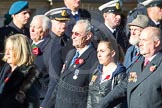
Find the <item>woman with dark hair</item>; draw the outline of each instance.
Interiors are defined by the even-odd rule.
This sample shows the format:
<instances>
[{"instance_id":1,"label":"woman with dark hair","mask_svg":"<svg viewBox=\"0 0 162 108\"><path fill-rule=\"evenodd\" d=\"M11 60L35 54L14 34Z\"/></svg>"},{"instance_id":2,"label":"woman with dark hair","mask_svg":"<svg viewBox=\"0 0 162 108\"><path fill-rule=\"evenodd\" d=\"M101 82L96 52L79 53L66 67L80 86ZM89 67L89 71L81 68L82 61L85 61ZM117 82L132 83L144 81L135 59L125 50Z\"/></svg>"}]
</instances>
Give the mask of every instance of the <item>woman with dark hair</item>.
<instances>
[{"instance_id":1,"label":"woman with dark hair","mask_svg":"<svg viewBox=\"0 0 162 108\"><path fill-rule=\"evenodd\" d=\"M100 100L105 96L118 84L125 78L126 74L126 70L124 66L120 63L116 63L114 59L115 55L115 51L112 46L110 41L106 40L104 40L99 42L97 50L97 55L99 62L100 63L97 63L93 70L94 70L92 74L91 80L89 84L89 92L88 97L87 108L92 108L96 107ZM120 105L118 108L122 108Z\"/></svg>"}]
</instances>

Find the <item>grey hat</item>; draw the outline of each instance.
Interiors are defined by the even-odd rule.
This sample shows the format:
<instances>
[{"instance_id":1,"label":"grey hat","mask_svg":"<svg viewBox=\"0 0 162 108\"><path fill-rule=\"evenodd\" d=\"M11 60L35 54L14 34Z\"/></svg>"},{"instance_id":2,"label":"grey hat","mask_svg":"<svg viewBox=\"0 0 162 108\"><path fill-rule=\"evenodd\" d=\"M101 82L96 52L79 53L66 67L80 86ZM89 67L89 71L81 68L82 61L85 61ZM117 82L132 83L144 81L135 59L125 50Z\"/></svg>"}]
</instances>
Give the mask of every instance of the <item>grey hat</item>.
<instances>
[{"instance_id":1,"label":"grey hat","mask_svg":"<svg viewBox=\"0 0 162 108\"><path fill-rule=\"evenodd\" d=\"M137 26L143 28L147 27L149 24L149 18L145 15L137 15L137 17L130 23L127 24L130 26Z\"/></svg>"}]
</instances>

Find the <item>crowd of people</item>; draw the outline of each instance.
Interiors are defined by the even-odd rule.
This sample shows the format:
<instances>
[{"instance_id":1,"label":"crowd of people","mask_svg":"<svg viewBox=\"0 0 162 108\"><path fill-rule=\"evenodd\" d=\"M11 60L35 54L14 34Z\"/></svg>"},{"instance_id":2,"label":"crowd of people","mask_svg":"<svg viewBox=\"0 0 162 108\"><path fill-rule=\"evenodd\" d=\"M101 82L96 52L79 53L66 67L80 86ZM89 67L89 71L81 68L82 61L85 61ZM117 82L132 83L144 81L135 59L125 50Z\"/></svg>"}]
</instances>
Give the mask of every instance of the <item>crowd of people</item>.
<instances>
[{"instance_id":1,"label":"crowd of people","mask_svg":"<svg viewBox=\"0 0 162 108\"><path fill-rule=\"evenodd\" d=\"M122 13L122 4L120 0L111 0L104 4L98 7L102 14L103 21L97 28L91 21L92 17L88 10L80 8L80 4L81 0L64 0L65 7L55 8L48 11L41 15L30 16L30 7L28 1L17 1L12 4L9 10L9 14L12 18L12 21L7 25L0 28L0 108L138 108L162 108L162 51L162 0L143 0L139 2L138 7L133 10L126 16ZM28 29L27 24L31 25ZM29 22L30 17L32 22Z\"/></svg>"}]
</instances>

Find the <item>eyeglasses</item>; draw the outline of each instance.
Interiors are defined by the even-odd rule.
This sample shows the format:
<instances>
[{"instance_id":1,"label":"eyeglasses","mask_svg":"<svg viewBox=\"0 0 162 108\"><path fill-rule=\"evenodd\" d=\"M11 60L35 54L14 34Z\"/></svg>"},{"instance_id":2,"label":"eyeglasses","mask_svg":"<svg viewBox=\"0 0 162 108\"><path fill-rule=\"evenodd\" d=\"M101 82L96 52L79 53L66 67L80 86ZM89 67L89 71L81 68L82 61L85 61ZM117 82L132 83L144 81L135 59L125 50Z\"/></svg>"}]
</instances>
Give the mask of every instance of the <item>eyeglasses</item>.
<instances>
[{"instance_id":1,"label":"eyeglasses","mask_svg":"<svg viewBox=\"0 0 162 108\"><path fill-rule=\"evenodd\" d=\"M76 32L72 32L72 35L78 36L79 37L83 35L83 34Z\"/></svg>"}]
</instances>

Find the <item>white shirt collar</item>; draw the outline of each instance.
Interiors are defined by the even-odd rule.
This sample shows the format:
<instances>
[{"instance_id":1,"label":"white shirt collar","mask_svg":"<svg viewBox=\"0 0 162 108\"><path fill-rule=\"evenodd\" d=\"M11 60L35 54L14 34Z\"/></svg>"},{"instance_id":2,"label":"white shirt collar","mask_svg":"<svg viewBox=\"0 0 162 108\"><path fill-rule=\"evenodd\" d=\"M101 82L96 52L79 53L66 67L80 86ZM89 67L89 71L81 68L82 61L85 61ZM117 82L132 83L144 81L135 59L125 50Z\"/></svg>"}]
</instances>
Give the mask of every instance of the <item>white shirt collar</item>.
<instances>
[{"instance_id":1,"label":"white shirt collar","mask_svg":"<svg viewBox=\"0 0 162 108\"><path fill-rule=\"evenodd\" d=\"M84 48L79 51L79 58L91 45L90 43L89 45L84 47Z\"/></svg>"},{"instance_id":2,"label":"white shirt collar","mask_svg":"<svg viewBox=\"0 0 162 108\"><path fill-rule=\"evenodd\" d=\"M71 12L73 16L79 13L78 12L78 11L75 12L71 11Z\"/></svg>"},{"instance_id":3,"label":"white shirt collar","mask_svg":"<svg viewBox=\"0 0 162 108\"><path fill-rule=\"evenodd\" d=\"M44 39L40 40L38 42L34 42L34 40L32 44L38 45L40 43L44 41Z\"/></svg>"},{"instance_id":4,"label":"white shirt collar","mask_svg":"<svg viewBox=\"0 0 162 108\"><path fill-rule=\"evenodd\" d=\"M113 32L117 29L112 29L110 26L105 23L105 25L109 28L112 33L115 33Z\"/></svg>"}]
</instances>

